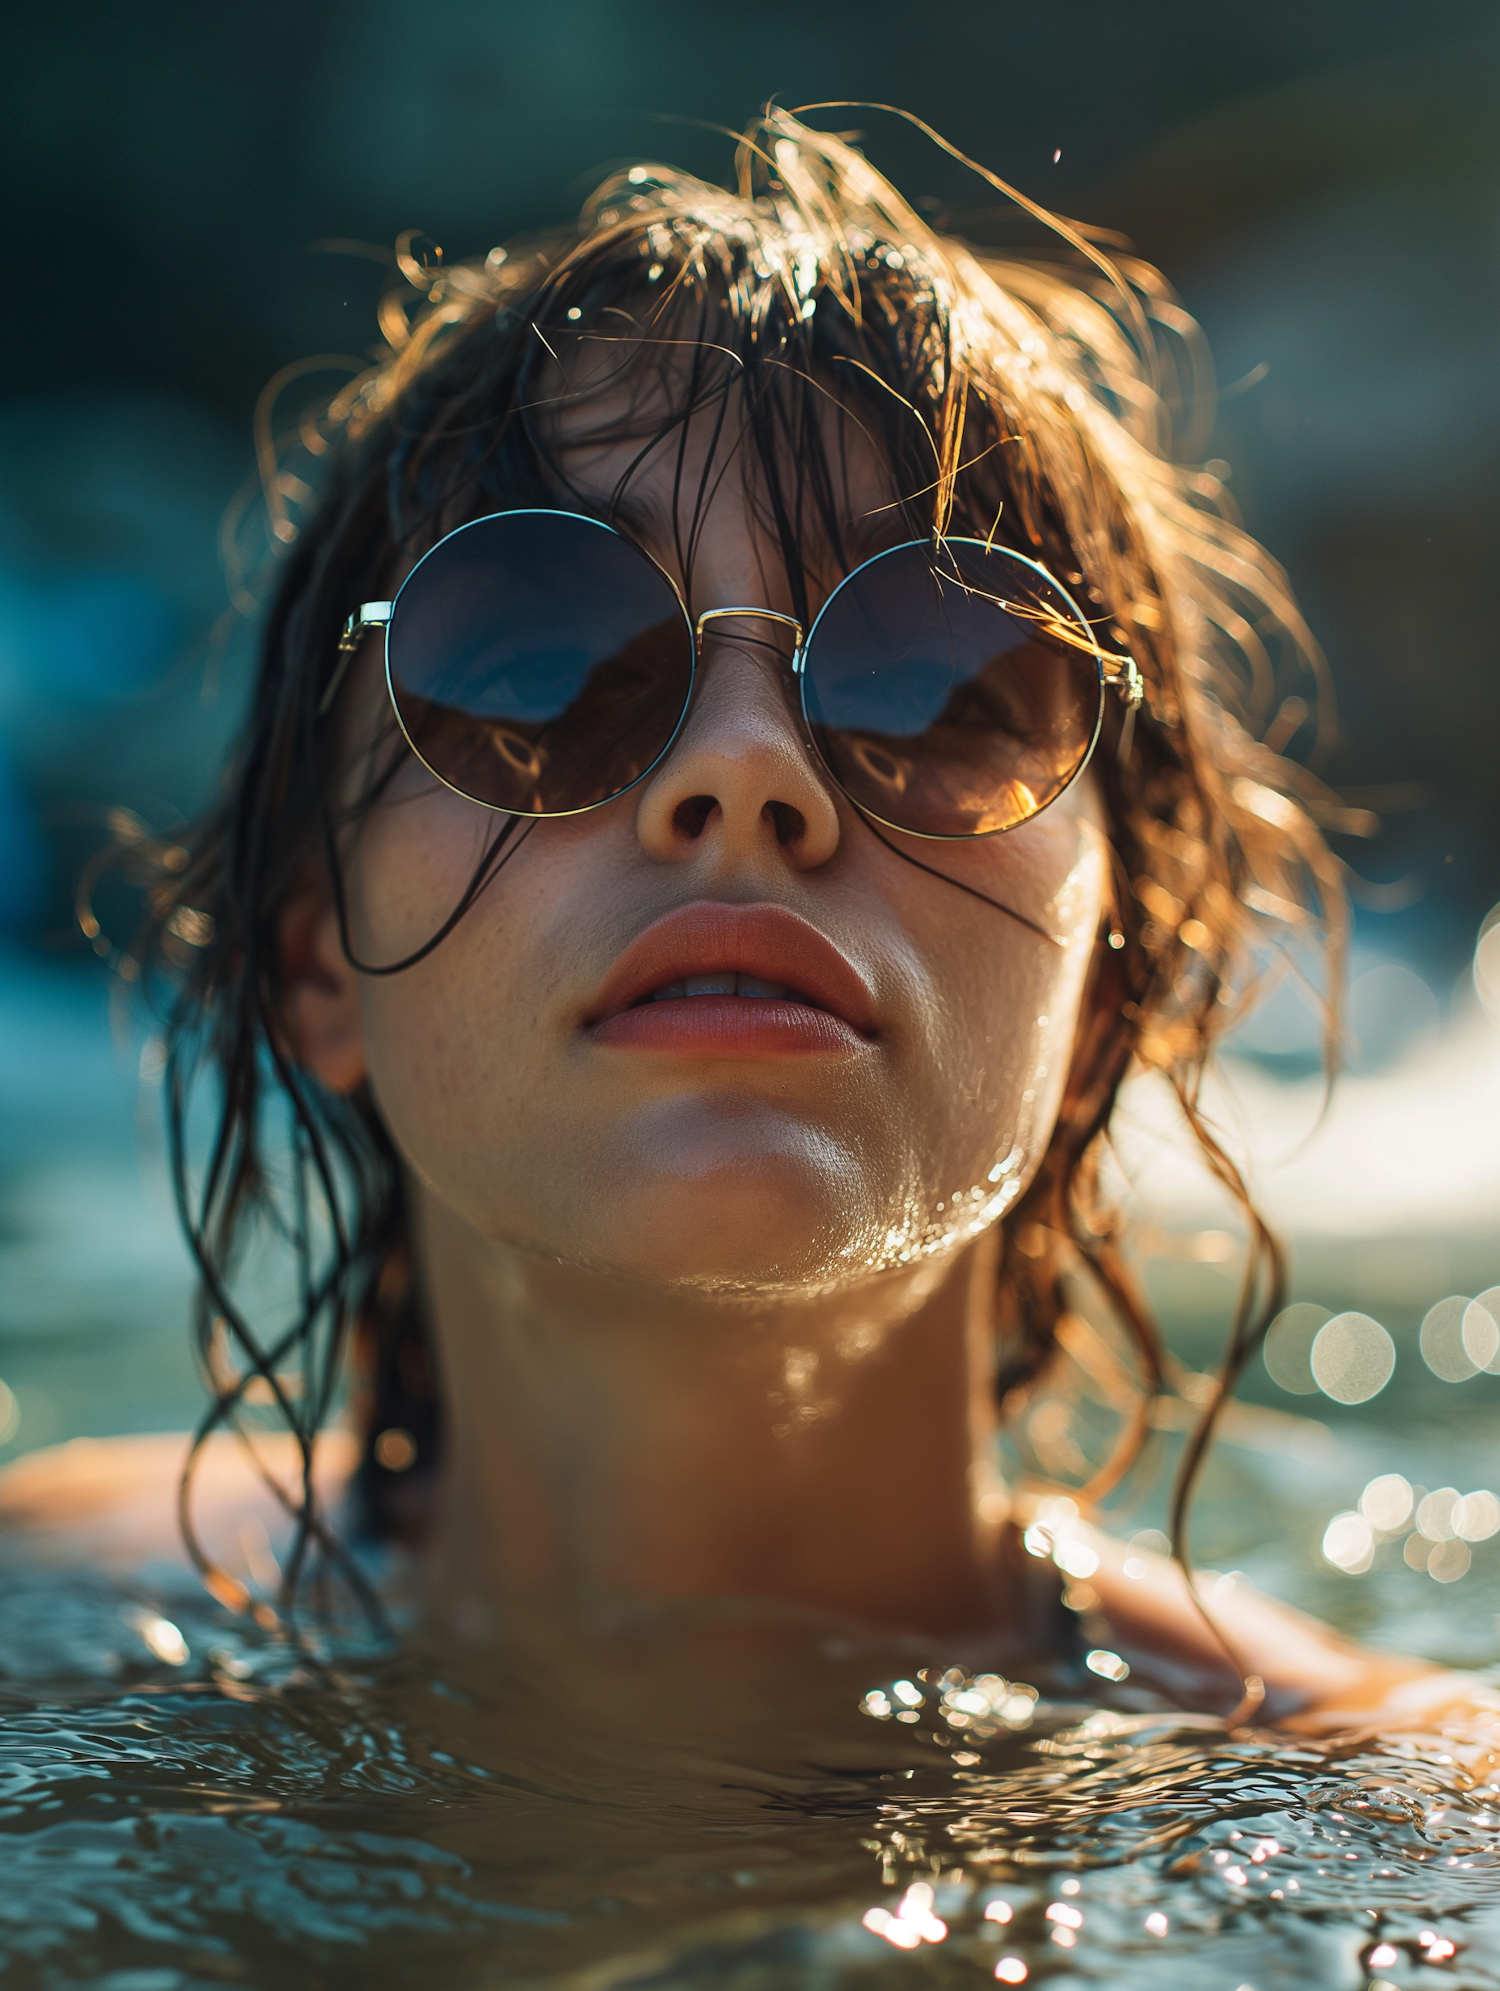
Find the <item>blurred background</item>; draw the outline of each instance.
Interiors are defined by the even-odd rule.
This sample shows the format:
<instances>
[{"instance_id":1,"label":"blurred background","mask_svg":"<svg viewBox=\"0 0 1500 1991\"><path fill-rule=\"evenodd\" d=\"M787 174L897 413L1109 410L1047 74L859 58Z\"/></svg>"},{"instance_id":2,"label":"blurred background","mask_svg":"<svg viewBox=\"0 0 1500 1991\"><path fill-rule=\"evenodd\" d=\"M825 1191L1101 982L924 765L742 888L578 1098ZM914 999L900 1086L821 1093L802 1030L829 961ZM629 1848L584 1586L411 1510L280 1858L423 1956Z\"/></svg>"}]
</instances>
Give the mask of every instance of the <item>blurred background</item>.
<instances>
[{"instance_id":1,"label":"blurred background","mask_svg":"<svg viewBox=\"0 0 1500 1991\"><path fill-rule=\"evenodd\" d=\"M186 1425L201 1402L184 1335L188 1278L161 1166L154 1056L72 924L73 885L117 809L165 828L207 797L242 699L251 646L229 604L216 538L252 468L251 410L269 377L305 355L366 353L389 244L419 227L456 257L572 211L607 165L655 156L722 178L736 127L763 101L896 101L1043 202L1120 232L1167 273L1211 337L1225 391L1212 448L1249 525L1287 566L1332 664L1342 723L1323 776L1381 822L1376 836L1343 842L1357 904L1347 1076L1322 1119L1314 1013L1288 988L1240 1035L1220 1097L1270 1214L1290 1237L1298 1304L1246 1381L1247 1412L1212 1470L1199 1548L1376 1636L1461 1657L1494 1656L1500 1539L1469 1495L1499 1480L1488 1300L1500 1307L1500 922L1500 647L1490 606L1500 515L1500 25L1490 0L1264 0L1252 9L1181 0L957 0L940 17L888 0L709 9L680 0L554 0L545 8L498 0L264 0L255 8L67 0L9 15L0 70L0 162L15 222L0 435L0 1458L69 1436ZM1125 1153L1142 1214L1142 1266L1185 1361L1207 1365L1232 1303L1236 1224L1184 1162L1160 1101L1139 1099ZM980 185L893 119L837 113L905 189L983 240L1019 239ZM1400 1492L1358 1501L1368 1481L1396 1476Z\"/></svg>"}]
</instances>

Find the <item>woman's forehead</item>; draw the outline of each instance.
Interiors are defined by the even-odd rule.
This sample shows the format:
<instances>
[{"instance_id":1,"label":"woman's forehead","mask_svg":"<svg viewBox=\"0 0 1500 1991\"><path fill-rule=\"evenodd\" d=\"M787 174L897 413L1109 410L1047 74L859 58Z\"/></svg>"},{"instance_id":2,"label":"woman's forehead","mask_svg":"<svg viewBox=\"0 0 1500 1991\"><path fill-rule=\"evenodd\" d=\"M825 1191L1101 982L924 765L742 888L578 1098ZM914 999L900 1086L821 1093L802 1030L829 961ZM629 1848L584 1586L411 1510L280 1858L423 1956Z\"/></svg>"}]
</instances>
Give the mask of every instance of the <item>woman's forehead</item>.
<instances>
[{"instance_id":1,"label":"woman's forehead","mask_svg":"<svg viewBox=\"0 0 1500 1991\"><path fill-rule=\"evenodd\" d=\"M708 390L694 380L689 356L679 353L658 364L625 366L590 355L578 370L569 370L550 416L550 453L576 499L626 531L673 570L706 535L738 529L781 557L783 540L776 513L792 518L801 557L820 568L831 554L853 563L911 536L893 469L859 411L821 380L804 384L800 424L758 420L732 369Z\"/></svg>"}]
</instances>

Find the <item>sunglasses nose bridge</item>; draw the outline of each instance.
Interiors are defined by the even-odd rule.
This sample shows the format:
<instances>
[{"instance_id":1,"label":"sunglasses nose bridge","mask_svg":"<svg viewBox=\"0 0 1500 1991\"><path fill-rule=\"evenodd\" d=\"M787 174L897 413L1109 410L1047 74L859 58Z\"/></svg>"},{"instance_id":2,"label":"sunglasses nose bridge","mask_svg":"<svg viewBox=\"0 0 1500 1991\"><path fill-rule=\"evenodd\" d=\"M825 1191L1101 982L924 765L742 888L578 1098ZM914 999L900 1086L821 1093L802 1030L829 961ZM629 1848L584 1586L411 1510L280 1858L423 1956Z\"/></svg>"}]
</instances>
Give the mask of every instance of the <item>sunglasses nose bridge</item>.
<instances>
[{"instance_id":1,"label":"sunglasses nose bridge","mask_svg":"<svg viewBox=\"0 0 1500 1991\"><path fill-rule=\"evenodd\" d=\"M703 647L706 628L712 623L729 618L755 618L776 623L790 629L793 633L792 669L795 674L800 672L805 643L803 627L798 619L783 612L760 606L729 605L703 611L698 617L694 626L695 647L701 653Z\"/></svg>"},{"instance_id":2,"label":"sunglasses nose bridge","mask_svg":"<svg viewBox=\"0 0 1500 1991\"><path fill-rule=\"evenodd\" d=\"M791 614L761 606L728 605L701 611L693 625L695 660L700 670L704 666L706 639L713 634L713 625L732 619L752 619L775 624L791 633L791 652L788 658L783 646L770 631L765 636L725 631L721 639L747 653L763 656L774 654L778 672L789 673L792 682L794 706L798 701L797 688L803 668L806 640L802 623Z\"/></svg>"},{"instance_id":3,"label":"sunglasses nose bridge","mask_svg":"<svg viewBox=\"0 0 1500 1991\"><path fill-rule=\"evenodd\" d=\"M701 687L705 653L705 636L713 634L713 625L734 618L753 618L781 626L790 632L792 645L790 658L771 634L761 638L748 633L724 631L720 638L729 648L740 650L746 662L774 663L775 672L789 701L791 716L804 746L817 761L801 700L801 680L806 644L803 626L794 615L760 606L727 606L704 610L693 624L695 657Z\"/></svg>"}]
</instances>

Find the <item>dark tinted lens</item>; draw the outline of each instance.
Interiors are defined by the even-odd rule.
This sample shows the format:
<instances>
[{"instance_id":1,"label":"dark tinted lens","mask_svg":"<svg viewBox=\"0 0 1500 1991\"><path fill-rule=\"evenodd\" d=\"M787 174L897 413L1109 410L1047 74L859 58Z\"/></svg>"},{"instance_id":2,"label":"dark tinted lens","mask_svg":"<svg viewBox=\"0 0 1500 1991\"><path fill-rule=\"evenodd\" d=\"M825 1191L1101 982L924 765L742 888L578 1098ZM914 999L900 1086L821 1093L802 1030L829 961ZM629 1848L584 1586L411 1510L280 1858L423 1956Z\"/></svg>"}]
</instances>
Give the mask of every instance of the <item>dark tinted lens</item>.
<instances>
[{"instance_id":1,"label":"dark tinted lens","mask_svg":"<svg viewBox=\"0 0 1500 1991\"><path fill-rule=\"evenodd\" d=\"M832 596L808 642L803 694L815 739L831 772L856 802L890 825L937 837L986 834L1015 827L1051 802L1077 774L1092 746L1100 717L1100 671L1090 635L1076 613L1041 574L1002 550L954 540L937 557L927 544L899 548L856 571Z\"/></svg>"},{"instance_id":2,"label":"dark tinted lens","mask_svg":"<svg viewBox=\"0 0 1500 1991\"><path fill-rule=\"evenodd\" d=\"M693 648L685 614L667 578L638 548L607 528L571 515L538 511L498 515L457 530L414 570L397 597L387 642L392 694L409 739L428 766L455 789L490 806L529 815L577 812L621 793L653 765L671 739L688 701Z\"/></svg>"}]
</instances>

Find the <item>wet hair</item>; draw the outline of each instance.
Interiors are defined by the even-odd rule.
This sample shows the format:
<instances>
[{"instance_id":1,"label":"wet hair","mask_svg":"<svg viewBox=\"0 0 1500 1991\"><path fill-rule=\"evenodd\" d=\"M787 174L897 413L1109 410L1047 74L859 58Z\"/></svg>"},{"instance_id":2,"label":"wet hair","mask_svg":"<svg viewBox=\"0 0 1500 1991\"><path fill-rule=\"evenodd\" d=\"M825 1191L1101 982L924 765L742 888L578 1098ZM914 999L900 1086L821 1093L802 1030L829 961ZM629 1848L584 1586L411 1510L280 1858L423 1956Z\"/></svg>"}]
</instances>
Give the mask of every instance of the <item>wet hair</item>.
<instances>
[{"instance_id":1,"label":"wet hair","mask_svg":"<svg viewBox=\"0 0 1500 1991\"><path fill-rule=\"evenodd\" d=\"M1041 1167L1004 1224L996 1309L996 1388L1013 1421L1066 1358L1123 1397L1109 1454L1074 1495L1093 1500L1117 1484L1145 1440L1158 1394L1179 1383L1127 1261L1107 1165L1109 1121L1126 1074L1142 1067L1166 1079L1209 1167L1244 1212L1249 1258L1220 1369L1178 1472L1172 1535L1184 1554L1187 1504L1219 1407L1281 1298L1282 1257L1203 1114L1201 1089L1210 1054L1279 961L1313 949L1338 966L1345 930L1340 868L1322 838L1333 799L1280 750L1330 723L1321 661L1278 566L1239 527L1216 466L1202 464L1212 384L1197 331L1155 271L985 176L1035 232L1032 248L988 253L934 231L851 143L771 110L742 137L732 191L653 164L612 173L571 226L455 265L404 237L379 314L387 350L281 438L263 409L264 513L278 557L244 729L218 803L188 837L136 849L150 873L150 931L131 963L165 993L168 1113L183 1219L202 1279L197 1338L214 1394L197 1443L260 1400L295 1433L302 1467L286 1602L312 1548L345 1555L312 1499L312 1448L353 1356L365 1515L377 1532L413 1532L442 1444L441 1392L414 1282L398 1157L367 1088L337 1096L292 1063L278 1024L278 922L290 894L321 868L337 890L340 849L400 759L395 736L374 780L350 803L330 701L344 620L447 529L485 513L537 502L628 518L629 476L602 509L572 490L557 444L556 406L581 341L612 340L641 456L676 447L689 420L710 412L754 471L749 484L804 624L812 571L849 562L838 456L851 422L876 446L907 538L972 532L1037 558L1079 595L1105 643L1135 658L1146 699L1134 721L1111 703L1093 766L1114 856L1112 897L1094 954L1064 1100ZM295 1292L271 1325L244 1295L272 1240L295 1269ZM500 815L461 903L434 915L434 945L500 871L518 832ZM190 1544L218 1595L249 1601L194 1542L188 1464L182 1509ZM190 1156L189 1107L206 1091L211 1132ZM1112 1354L1079 1311L1114 1322Z\"/></svg>"}]
</instances>

